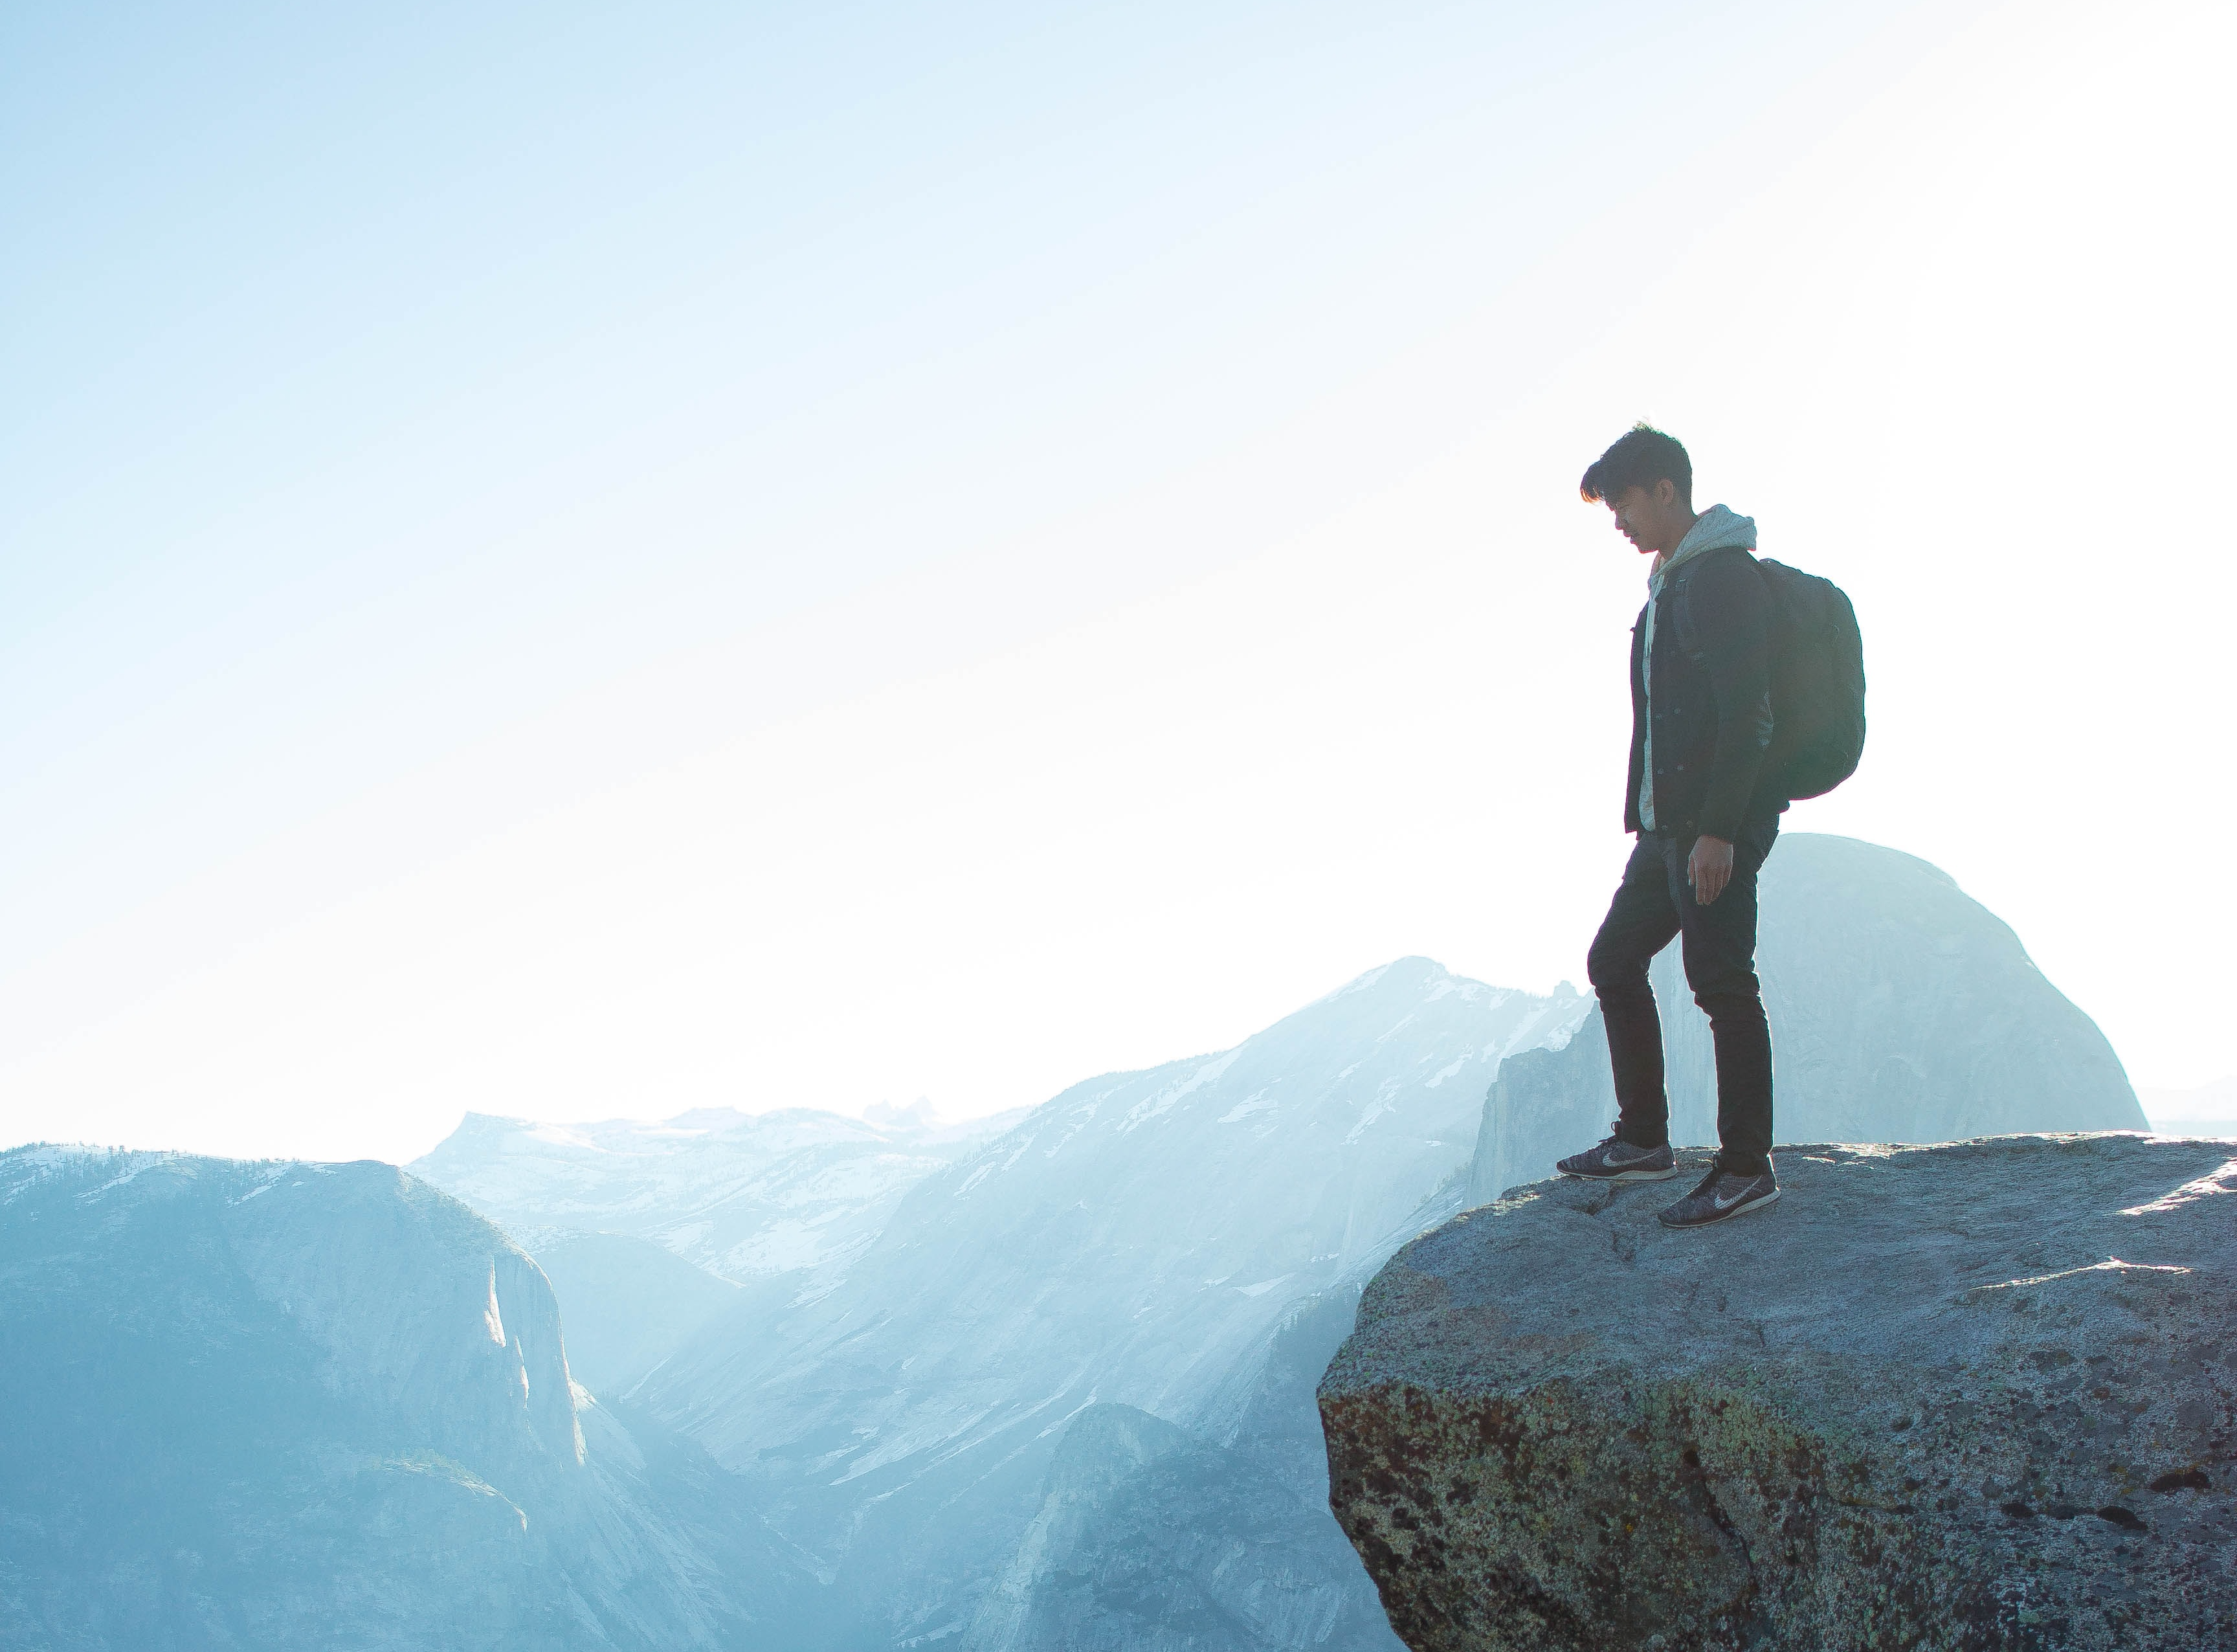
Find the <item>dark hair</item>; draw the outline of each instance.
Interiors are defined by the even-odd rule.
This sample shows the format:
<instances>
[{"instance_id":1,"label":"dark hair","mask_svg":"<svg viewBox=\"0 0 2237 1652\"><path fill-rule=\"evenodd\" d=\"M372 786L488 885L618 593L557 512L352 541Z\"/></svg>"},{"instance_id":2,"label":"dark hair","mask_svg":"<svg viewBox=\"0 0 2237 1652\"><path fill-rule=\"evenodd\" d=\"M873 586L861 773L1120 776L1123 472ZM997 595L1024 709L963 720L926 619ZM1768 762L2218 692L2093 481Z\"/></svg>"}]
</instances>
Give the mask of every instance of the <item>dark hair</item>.
<instances>
[{"instance_id":1,"label":"dark hair","mask_svg":"<svg viewBox=\"0 0 2237 1652\"><path fill-rule=\"evenodd\" d=\"M1691 510L1692 466L1686 448L1677 439L1640 421L1613 444L1584 473L1580 485L1581 497L1589 503L1613 499L1632 486L1651 489L1656 481L1667 478L1673 482L1679 504Z\"/></svg>"}]
</instances>

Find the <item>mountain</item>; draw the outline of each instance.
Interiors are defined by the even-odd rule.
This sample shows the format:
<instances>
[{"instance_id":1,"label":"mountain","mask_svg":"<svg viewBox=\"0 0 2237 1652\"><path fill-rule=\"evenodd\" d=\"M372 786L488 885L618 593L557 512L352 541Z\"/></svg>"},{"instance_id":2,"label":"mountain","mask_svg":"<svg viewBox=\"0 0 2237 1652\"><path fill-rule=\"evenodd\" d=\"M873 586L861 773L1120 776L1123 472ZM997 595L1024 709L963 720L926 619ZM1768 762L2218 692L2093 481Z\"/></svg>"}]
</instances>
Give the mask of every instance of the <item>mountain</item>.
<instances>
[{"instance_id":1,"label":"mountain","mask_svg":"<svg viewBox=\"0 0 2237 1652\"><path fill-rule=\"evenodd\" d=\"M1227 1051L1090 1080L975 1140L909 1113L687 1113L663 1123L555 1127L475 1117L419 1166L479 1205L511 1238L427 1182L386 1166L267 1165L33 1148L0 1158L0 1642L45 1646L770 1647L808 1652L953 1646L965 1652L1396 1652L1372 1584L1332 1520L1314 1386L1382 1262L1515 1165L1594 1139L1607 1115L1605 1044L1589 1000L1501 991L1413 958L1376 969ZM1781 1138L2140 1124L2133 1095L2095 1028L2036 974L2011 934L1924 862L1842 840L1789 836L1766 873L1763 959L1781 1062ZM1706 1039L1660 960L1680 1135L1707 1134Z\"/></svg>"},{"instance_id":2,"label":"mountain","mask_svg":"<svg viewBox=\"0 0 2237 1652\"><path fill-rule=\"evenodd\" d=\"M908 1192L874 1243L829 1290L742 1307L710 1323L638 1385L631 1398L744 1478L827 1586L815 1647L903 1647L962 1634L965 1647L1032 1646L1082 1602L1055 1600L1083 1563L1081 1485L1189 1483L1199 1490L1179 1502L1146 1492L1110 1532L1156 1527L1187 1565L1209 1576L1244 1513L1267 1567L1259 1618L1234 1615L1229 1629L1145 1644L1389 1646L1370 1590L1330 1523L1308 1374L1283 1388L1279 1351L1311 1323L1332 1349L1362 1282L1399 1243L1455 1206L1487 1083L1507 1053L1567 1034L1587 1005L1487 988L1412 958L1377 969L1228 1051L1080 1084ZM1129 1585L1115 1573L1086 1585L1110 1609ZM1190 1444L1147 1424L1123 1425L1108 1406L1148 1413ZM1285 1590L1311 1602L1285 1616L1274 1602ZM1264 1639L1264 1625L1288 1622L1302 1638ZM1019 1547L1035 1529L1052 1535L1035 1550Z\"/></svg>"},{"instance_id":3,"label":"mountain","mask_svg":"<svg viewBox=\"0 0 2237 1652\"><path fill-rule=\"evenodd\" d=\"M630 1120L561 1125L468 1113L453 1134L408 1167L414 1174L451 1193L509 1230L608 1232L648 1239L717 1276L739 1282L841 1267L865 1249L901 1195L918 1180L1015 1120L1017 1113L944 1128L915 1109L888 1114L885 1125L804 1108L753 1114L709 1107L658 1122Z\"/></svg>"},{"instance_id":4,"label":"mountain","mask_svg":"<svg viewBox=\"0 0 2237 1652\"><path fill-rule=\"evenodd\" d=\"M621 1234L525 1227L518 1231L564 1305L572 1374L596 1394L617 1394L670 1356L701 1327L738 1302L742 1288L645 1239Z\"/></svg>"},{"instance_id":5,"label":"mountain","mask_svg":"<svg viewBox=\"0 0 2237 1652\"><path fill-rule=\"evenodd\" d=\"M806 1109L750 1115L726 1108L698 1109L661 1122L626 1120L562 1125L469 1113L453 1133L409 1168L497 1223L532 1253L561 1290L577 1374L597 1392L615 1393L660 1362L749 1284L792 1292L828 1288L871 1243L906 1192L924 1177L1018 1119L1020 1113L943 1126L922 1103L859 1120Z\"/></svg>"},{"instance_id":6,"label":"mountain","mask_svg":"<svg viewBox=\"0 0 2237 1652\"><path fill-rule=\"evenodd\" d=\"M966 1648L1046 1649L1051 1652L1132 1652L1145 1647L1272 1652L1299 1648L1395 1649L1380 1602L1363 1582L1328 1510L1326 1452L1311 1394L1320 1374L1353 1322L1357 1298L1349 1291L1296 1304L1268 1343L1238 1427L1217 1444L1125 1404L1098 1404L1076 1415L1061 1434L1033 1522L963 1635Z\"/></svg>"},{"instance_id":7,"label":"mountain","mask_svg":"<svg viewBox=\"0 0 2237 1652\"><path fill-rule=\"evenodd\" d=\"M386 1165L247 1164L177 1155L33 1146L0 1154L0 1645L75 1649L313 1645L406 1649L717 1649L781 1642L792 1566L727 1477L686 1442L596 1404L571 1381L557 1305L542 1272L495 1228L448 1197Z\"/></svg>"},{"instance_id":8,"label":"mountain","mask_svg":"<svg viewBox=\"0 0 2237 1652\"><path fill-rule=\"evenodd\" d=\"M2139 1099L2155 1132L2163 1134L2187 1137L2237 1136L2237 1077L2229 1077L2188 1090L2155 1090L2139 1093Z\"/></svg>"},{"instance_id":9,"label":"mountain","mask_svg":"<svg viewBox=\"0 0 2237 1652\"><path fill-rule=\"evenodd\" d=\"M2149 1129L2115 1052L2094 1022L2042 975L2011 929L1924 860L1839 836L1783 833L1761 876L1758 961L1773 1037L1777 1140L1926 1142L2024 1132ZM1467 1196L1476 1205L1548 1173L1555 1159L1598 1141L1616 1113L1603 1027L1596 1010L1567 1047L1516 1062L1488 1101ZM1681 1144L1715 1143L1715 1081L1709 1026L1685 985L1678 943L1657 958L1652 974L1663 1021L1673 1140Z\"/></svg>"}]
</instances>

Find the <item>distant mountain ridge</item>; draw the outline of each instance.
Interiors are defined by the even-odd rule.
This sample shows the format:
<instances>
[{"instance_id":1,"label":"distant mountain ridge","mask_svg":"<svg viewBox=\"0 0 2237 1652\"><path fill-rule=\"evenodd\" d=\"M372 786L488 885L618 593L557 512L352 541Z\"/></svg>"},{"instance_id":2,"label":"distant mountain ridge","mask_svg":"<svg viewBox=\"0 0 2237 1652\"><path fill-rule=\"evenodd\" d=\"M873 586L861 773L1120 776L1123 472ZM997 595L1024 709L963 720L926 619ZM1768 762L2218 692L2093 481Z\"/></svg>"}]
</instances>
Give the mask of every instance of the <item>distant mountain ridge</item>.
<instances>
[{"instance_id":1,"label":"distant mountain ridge","mask_svg":"<svg viewBox=\"0 0 2237 1652\"><path fill-rule=\"evenodd\" d=\"M1047 1578L1013 1563L1071 1422L1101 1404L1132 1407L1188 1431L1197 1478L1216 1468L1227 1490L1204 1506L1250 1516L1264 1541L1296 1554L1322 1553L1328 1569L1283 1584L1326 1597L1310 1618L1362 1649L1389 1646L1363 1575L1333 1539L1313 1436L1272 1427L1258 1396L1283 1326L1330 1303L1342 1329L1358 1285L1398 1244L1455 1206L1489 1078L1509 1052L1567 1034L1587 1002L1486 988L1421 958L1376 969L1226 1052L1084 1082L910 1191L876 1240L831 1291L712 1320L639 1385L634 1398L754 1483L781 1531L828 1581L822 1631L830 1648L886 1647L961 1633L965 1647L1010 1646L1035 1625L1075 1618L1038 1601ZM987 1591L1000 1583L1018 1608L974 1624ZM1276 1411L1310 1426L1310 1381ZM1244 1438L1282 1441L1247 1457L1218 1456ZM1100 1472L1074 1453L1068 1483Z\"/></svg>"},{"instance_id":2,"label":"distant mountain ridge","mask_svg":"<svg viewBox=\"0 0 2237 1652\"><path fill-rule=\"evenodd\" d=\"M476 1115L414 1168L445 1180L504 1229L390 1166L267 1165L37 1149L0 1156L0 1339L36 1357L0 1365L0 1413L29 1437L1 1459L0 1642L93 1647L350 1643L406 1648L785 1647L788 1652L1396 1652L1371 1584L1330 1517L1314 1382L1352 1325L1361 1287L1402 1243L1476 1201L1502 1172L1597 1138L1611 1109L1597 1006L1567 988L1547 998L1485 986L1416 957L1375 968L1228 1050L1086 1080L1023 1115L946 1132L914 1108L861 1119L703 1109L663 1121L551 1126ZM1764 967L1780 1064L1782 1140L1816 1110L1844 1133L2141 1124L2132 1092L2095 1026L2041 978L2010 932L1924 862L1846 840L1789 835L1765 878ZM1711 1134L1705 1032L1673 979L1675 952L1658 961L1678 1133ZM114 1446L100 1431L110 1414L142 1431Z\"/></svg>"},{"instance_id":3,"label":"distant mountain ridge","mask_svg":"<svg viewBox=\"0 0 2237 1652\"><path fill-rule=\"evenodd\" d=\"M942 1126L910 1109L885 1125L808 1108L749 1113L728 1108L701 1108L664 1120L617 1120L564 1125L469 1113L451 1136L407 1167L512 1231L556 1230L629 1234L650 1240L716 1275L740 1283L842 1265L864 1247L907 1187L1021 1114Z\"/></svg>"},{"instance_id":4,"label":"distant mountain ridge","mask_svg":"<svg viewBox=\"0 0 2237 1652\"><path fill-rule=\"evenodd\" d=\"M2167 1135L2198 1137L2237 1136L2237 1077L2227 1077L2216 1081L2185 1090L2150 1090L2139 1093L2139 1099L2155 1132Z\"/></svg>"},{"instance_id":5,"label":"distant mountain ridge","mask_svg":"<svg viewBox=\"0 0 2237 1652\"><path fill-rule=\"evenodd\" d=\"M583 1381L600 1393L617 1392L670 1355L700 1325L730 1305L742 1285L789 1294L828 1289L869 1245L911 1186L1020 1117L1020 1112L947 1125L921 1103L861 1119L802 1108L751 1114L725 1107L694 1109L667 1120L555 1124L473 1113L410 1170L479 1210L534 1253L568 1301L570 1346Z\"/></svg>"}]
</instances>

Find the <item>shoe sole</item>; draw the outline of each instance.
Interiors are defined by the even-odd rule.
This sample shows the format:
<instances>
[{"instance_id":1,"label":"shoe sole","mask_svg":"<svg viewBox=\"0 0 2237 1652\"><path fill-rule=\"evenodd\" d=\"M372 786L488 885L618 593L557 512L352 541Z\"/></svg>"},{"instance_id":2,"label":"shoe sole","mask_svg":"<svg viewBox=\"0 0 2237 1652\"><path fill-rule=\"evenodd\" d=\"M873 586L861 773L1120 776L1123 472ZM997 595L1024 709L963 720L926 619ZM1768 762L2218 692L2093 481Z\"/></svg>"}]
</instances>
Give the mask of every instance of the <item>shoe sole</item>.
<instances>
[{"instance_id":1,"label":"shoe sole","mask_svg":"<svg viewBox=\"0 0 2237 1652\"><path fill-rule=\"evenodd\" d=\"M1730 1209L1696 1221L1672 1222L1664 1216L1657 1217L1663 1226L1674 1231L1684 1231L1715 1225L1768 1206L1779 1199L1781 1190L1775 1188L1771 1193L1760 1198L1738 1204Z\"/></svg>"},{"instance_id":2,"label":"shoe sole","mask_svg":"<svg viewBox=\"0 0 2237 1652\"><path fill-rule=\"evenodd\" d=\"M1575 1179L1603 1182L1657 1181L1674 1178L1680 1173L1679 1166L1673 1166L1666 1168L1653 1170L1631 1170L1606 1173L1560 1170L1557 1166L1557 1173Z\"/></svg>"}]
</instances>

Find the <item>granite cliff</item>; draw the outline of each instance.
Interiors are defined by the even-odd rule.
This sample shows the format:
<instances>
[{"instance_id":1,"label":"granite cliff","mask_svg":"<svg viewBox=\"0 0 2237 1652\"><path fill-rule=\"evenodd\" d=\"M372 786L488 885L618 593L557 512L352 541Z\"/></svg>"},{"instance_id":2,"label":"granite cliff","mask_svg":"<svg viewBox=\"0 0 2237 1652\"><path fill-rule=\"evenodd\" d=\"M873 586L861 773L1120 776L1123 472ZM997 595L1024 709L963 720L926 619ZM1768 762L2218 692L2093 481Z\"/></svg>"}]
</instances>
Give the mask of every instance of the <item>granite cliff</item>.
<instances>
[{"instance_id":1,"label":"granite cliff","mask_svg":"<svg viewBox=\"0 0 2237 1652\"><path fill-rule=\"evenodd\" d=\"M1787 1197L1759 1216L1702 1232L1668 1233L1653 1222L1665 1190L1546 1181L1462 1215L1406 1246L1376 1277L1319 1389L1336 1514L1370 1569L1398 1635L1417 1651L1930 1649L1955 1652L2186 1652L2237 1644L2237 1171L2227 1143L2102 1135L2014 1137L1922 1148L1788 1147L1780 1160Z\"/></svg>"},{"instance_id":2,"label":"granite cliff","mask_svg":"<svg viewBox=\"0 0 2237 1652\"><path fill-rule=\"evenodd\" d=\"M248 1164L175 1155L32 1146L0 1154L0 1646L83 1649L314 1645L436 1652L731 1647L767 1644L790 1573L729 1480L682 1441L596 1404L571 1382L553 1292L535 1264L466 1207L387 1165Z\"/></svg>"}]
</instances>

